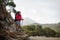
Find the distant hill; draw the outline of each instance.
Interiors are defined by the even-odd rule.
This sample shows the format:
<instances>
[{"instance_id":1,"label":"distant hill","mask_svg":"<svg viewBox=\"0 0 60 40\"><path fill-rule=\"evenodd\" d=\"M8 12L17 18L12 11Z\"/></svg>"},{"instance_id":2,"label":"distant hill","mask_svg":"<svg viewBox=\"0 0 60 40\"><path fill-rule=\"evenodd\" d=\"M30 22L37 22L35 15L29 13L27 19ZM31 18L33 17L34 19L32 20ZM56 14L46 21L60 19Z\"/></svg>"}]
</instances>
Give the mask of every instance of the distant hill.
<instances>
[{"instance_id":1,"label":"distant hill","mask_svg":"<svg viewBox=\"0 0 60 40\"><path fill-rule=\"evenodd\" d=\"M35 21L29 18L24 18L23 23L21 21L21 25L29 25L37 22L35 22Z\"/></svg>"},{"instance_id":2,"label":"distant hill","mask_svg":"<svg viewBox=\"0 0 60 40\"><path fill-rule=\"evenodd\" d=\"M42 25L43 29L44 27L48 27L55 30L57 29L55 28L57 24L39 24Z\"/></svg>"},{"instance_id":3,"label":"distant hill","mask_svg":"<svg viewBox=\"0 0 60 40\"><path fill-rule=\"evenodd\" d=\"M60 23L56 23L46 24L40 24L29 18L24 18L23 23L21 21L21 25L33 25L31 24L36 25L41 25L44 29L44 27L48 27L55 30L60 30Z\"/></svg>"},{"instance_id":4,"label":"distant hill","mask_svg":"<svg viewBox=\"0 0 60 40\"><path fill-rule=\"evenodd\" d=\"M60 23L48 24L42 24L34 23L34 25L41 25L43 28L48 27L56 31L56 30L60 30Z\"/></svg>"}]
</instances>

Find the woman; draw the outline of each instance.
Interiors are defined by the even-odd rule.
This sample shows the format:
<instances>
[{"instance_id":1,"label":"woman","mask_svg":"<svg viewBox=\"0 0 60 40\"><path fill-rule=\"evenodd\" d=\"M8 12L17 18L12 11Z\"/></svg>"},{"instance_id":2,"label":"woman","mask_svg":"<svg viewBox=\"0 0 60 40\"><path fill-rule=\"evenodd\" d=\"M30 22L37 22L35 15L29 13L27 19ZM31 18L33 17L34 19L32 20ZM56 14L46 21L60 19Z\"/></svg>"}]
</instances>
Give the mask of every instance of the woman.
<instances>
[{"instance_id":1,"label":"woman","mask_svg":"<svg viewBox=\"0 0 60 40\"><path fill-rule=\"evenodd\" d=\"M21 13L22 12L18 11L15 16L16 28L17 32L19 29L20 28L21 28L20 22L21 22L22 19L23 21L21 14Z\"/></svg>"}]
</instances>

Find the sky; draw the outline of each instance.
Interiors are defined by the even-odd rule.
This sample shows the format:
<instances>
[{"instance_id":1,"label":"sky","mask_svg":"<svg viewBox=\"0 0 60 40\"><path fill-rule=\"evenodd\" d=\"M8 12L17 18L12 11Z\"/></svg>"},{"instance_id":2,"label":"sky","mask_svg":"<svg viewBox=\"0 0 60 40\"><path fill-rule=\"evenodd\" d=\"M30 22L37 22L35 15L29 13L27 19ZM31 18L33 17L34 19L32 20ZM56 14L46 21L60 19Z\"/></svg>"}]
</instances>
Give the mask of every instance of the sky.
<instances>
[{"instance_id":1,"label":"sky","mask_svg":"<svg viewBox=\"0 0 60 40\"><path fill-rule=\"evenodd\" d=\"M60 22L60 0L14 0L15 4L16 4L16 8L14 8L18 11L22 11L21 12L23 18L27 17L37 22L38 23L43 23L41 24L50 23L56 23ZM13 16L14 18L14 14L12 14Z\"/></svg>"}]
</instances>

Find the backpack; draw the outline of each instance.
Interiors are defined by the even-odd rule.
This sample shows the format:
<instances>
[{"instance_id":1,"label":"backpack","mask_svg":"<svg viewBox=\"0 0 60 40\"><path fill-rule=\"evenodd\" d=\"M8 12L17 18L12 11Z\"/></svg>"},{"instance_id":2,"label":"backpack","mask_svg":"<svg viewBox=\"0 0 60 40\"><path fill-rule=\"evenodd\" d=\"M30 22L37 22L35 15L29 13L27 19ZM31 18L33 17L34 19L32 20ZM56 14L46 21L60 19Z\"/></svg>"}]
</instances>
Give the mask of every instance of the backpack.
<instances>
[{"instance_id":1,"label":"backpack","mask_svg":"<svg viewBox=\"0 0 60 40\"><path fill-rule=\"evenodd\" d=\"M22 18L20 13L16 13L15 17L15 21L21 21Z\"/></svg>"}]
</instances>

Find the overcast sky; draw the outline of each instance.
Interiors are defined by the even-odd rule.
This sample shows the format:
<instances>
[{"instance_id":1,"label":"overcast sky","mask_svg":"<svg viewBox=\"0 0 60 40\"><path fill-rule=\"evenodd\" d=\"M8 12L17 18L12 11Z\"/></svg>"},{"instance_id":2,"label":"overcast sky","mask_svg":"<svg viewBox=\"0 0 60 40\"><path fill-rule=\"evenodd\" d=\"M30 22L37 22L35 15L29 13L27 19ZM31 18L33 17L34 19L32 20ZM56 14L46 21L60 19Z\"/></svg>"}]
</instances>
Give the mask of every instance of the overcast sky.
<instances>
[{"instance_id":1,"label":"overcast sky","mask_svg":"<svg viewBox=\"0 0 60 40\"><path fill-rule=\"evenodd\" d=\"M17 11L21 11L21 13L23 17L23 18L28 17L39 23L55 23L60 22L60 0L14 0L14 1L16 5L16 9Z\"/></svg>"}]
</instances>

